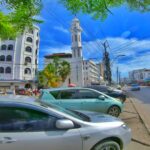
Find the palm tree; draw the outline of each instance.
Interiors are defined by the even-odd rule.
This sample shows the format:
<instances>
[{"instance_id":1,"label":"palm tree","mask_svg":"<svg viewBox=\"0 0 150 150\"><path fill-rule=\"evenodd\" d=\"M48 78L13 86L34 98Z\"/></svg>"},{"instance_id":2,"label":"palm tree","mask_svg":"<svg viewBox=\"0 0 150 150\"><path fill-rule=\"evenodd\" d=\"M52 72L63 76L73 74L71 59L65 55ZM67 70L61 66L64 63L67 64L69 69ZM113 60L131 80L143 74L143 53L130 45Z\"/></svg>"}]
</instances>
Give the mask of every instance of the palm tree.
<instances>
[{"instance_id":1,"label":"palm tree","mask_svg":"<svg viewBox=\"0 0 150 150\"><path fill-rule=\"evenodd\" d=\"M39 77L38 77L40 85L42 85L42 86L47 88L50 87L57 87L61 85L61 83L63 83L66 79L68 75L69 75L71 71L70 64L66 61L60 61L59 58L54 58L53 63L48 64L44 69L43 71L39 73Z\"/></svg>"},{"instance_id":2,"label":"palm tree","mask_svg":"<svg viewBox=\"0 0 150 150\"><path fill-rule=\"evenodd\" d=\"M62 82L64 82L70 73L71 71L70 63L66 61L62 61L60 64L60 66L59 73L62 79Z\"/></svg>"},{"instance_id":3,"label":"palm tree","mask_svg":"<svg viewBox=\"0 0 150 150\"><path fill-rule=\"evenodd\" d=\"M58 87L60 85L61 79L59 75L57 73L57 69L53 63L51 63L46 66L46 67L43 71L43 75L45 76L46 80L46 86L49 87Z\"/></svg>"}]
</instances>

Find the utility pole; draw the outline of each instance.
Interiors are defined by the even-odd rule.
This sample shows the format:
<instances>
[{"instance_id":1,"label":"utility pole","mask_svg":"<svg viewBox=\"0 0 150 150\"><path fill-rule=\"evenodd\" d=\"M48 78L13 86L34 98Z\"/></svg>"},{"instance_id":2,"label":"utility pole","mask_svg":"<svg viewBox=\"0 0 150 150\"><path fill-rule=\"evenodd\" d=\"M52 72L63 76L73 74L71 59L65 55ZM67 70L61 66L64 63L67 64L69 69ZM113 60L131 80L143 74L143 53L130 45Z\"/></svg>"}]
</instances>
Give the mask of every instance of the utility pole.
<instances>
[{"instance_id":1,"label":"utility pole","mask_svg":"<svg viewBox=\"0 0 150 150\"><path fill-rule=\"evenodd\" d=\"M117 67L116 73L117 81L117 85L119 81L119 68Z\"/></svg>"},{"instance_id":2,"label":"utility pole","mask_svg":"<svg viewBox=\"0 0 150 150\"><path fill-rule=\"evenodd\" d=\"M108 44L107 46L107 41L106 41L102 44L104 48L103 60L104 68L104 80L109 82L108 83L110 86L112 81L111 75L110 60L109 55L109 51L108 53L107 49L109 46Z\"/></svg>"}]
</instances>

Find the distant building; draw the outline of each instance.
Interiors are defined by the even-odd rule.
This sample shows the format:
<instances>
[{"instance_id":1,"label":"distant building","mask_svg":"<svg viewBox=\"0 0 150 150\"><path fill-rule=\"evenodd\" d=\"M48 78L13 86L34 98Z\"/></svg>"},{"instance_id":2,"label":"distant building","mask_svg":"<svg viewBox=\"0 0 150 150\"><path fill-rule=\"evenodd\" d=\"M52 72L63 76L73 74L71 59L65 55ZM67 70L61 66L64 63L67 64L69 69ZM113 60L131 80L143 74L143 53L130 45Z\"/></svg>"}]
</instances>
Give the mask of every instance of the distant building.
<instances>
[{"instance_id":1,"label":"distant building","mask_svg":"<svg viewBox=\"0 0 150 150\"><path fill-rule=\"evenodd\" d=\"M84 85L87 86L93 84L100 84L100 70L94 62L90 60L84 60L83 63L84 77Z\"/></svg>"},{"instance_id":2,"label":"distant building","mask_svg":"<svg viewBox=\"0 0 150 150\"><path fill-rule=\"evenodd\" d=\"M77 86L81 86L88 85L94 83L98 83L100 78L99 75L99 71L95 63L91 61L89 61L83 60L82 51L82 40L81 36L82 28L80 27L80 23L78 19L76 18L74 18L72 22L71 31L71 36L72 42L71 47L72 53L56 53L48 55L45 56L45 66L51 62L52 62L54 57L56 56L60 58L62 60L68 61L70 63L71 67L71 73L66 80L63 85L66 86L71 83L73 83L77 85Z\"/></svg>"},{"instance_id":3,"label":"distant building","mask_svg":"<svg viewBox=\"0 0 150 150\"><path fill-rule=\"evenodd\" d=\"M150 78L150 69L137 69L139 70L134 70L130 72L129 73L129 79L132 81L137 81L141 82L148 78Z\"/></svg>"},{"instance_id":4,"label":"distant building","mask_svg":"<svg viewBox=\"0 0 150 150\"><path fill-rule=\"evenodd\" d=\"M34 88L35 86L36 77L38 60L39 46L39 29L38 27L34 27L34 29L29 31L26 30L23 34L19 36L14 40L9 39L11 40L0 41L0 89L6 89L23 88Z\"/></svg>"}]
</instances>

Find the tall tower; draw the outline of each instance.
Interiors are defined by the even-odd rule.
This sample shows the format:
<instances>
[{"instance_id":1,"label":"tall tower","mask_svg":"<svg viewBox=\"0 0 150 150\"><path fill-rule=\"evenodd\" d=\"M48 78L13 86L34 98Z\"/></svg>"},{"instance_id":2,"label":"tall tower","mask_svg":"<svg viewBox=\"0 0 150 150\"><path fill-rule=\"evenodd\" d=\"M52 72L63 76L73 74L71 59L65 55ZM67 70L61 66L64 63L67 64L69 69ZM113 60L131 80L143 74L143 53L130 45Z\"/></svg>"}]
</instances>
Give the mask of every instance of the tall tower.
<instances>
[{"instance_id":1,"label":"tall tower","mask_svg":"<svg viewBox=\"0 0 150 150\"><path fill-rule=\"evenodd\" d=\"M79 19L78 19L75 17L72 22L71 30L71 34L72 38L71 37L72 41L72 48L71 46L73 58L82 58L82 44L81 37L82 27L81 29L80 24Z\"/></svg>"},{"instance_id":2,"label":"tall tower","mask_svg":"<svg viewBox=\"0 0 150 150\"><path fill-rule=\"evenodd\" d=\"M80 24L79 19L78 19L75 17L72 22L71 29L72 45L71 47L72 51L72 61L71 65L72 69L71 73L72 71L71 78L73 83L76 83L77 86L82 86L80 87L84 86L84 80L83 65L82 48L81 36L82 28L81 29Z\"/></svg>"}]
</instances>

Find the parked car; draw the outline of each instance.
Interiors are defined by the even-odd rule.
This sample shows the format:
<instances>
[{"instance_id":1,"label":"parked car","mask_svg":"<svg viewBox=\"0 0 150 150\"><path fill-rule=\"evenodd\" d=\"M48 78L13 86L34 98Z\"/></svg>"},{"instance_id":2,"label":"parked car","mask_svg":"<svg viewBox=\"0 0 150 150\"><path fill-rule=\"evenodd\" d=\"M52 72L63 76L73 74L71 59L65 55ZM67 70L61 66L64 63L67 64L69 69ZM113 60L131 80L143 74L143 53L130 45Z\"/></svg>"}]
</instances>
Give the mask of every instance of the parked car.
<instances>
[{"instance_id":1,"label":"parked car","mask_svg":"<svg viewBox=\"0 0 150 150\"><path fill-rule=\"evenodd\" d=\"M126 98L126 96L125 92L121 91L123 90L116 89L112 87L101 85L90 85L92 86L88 86L88 88L91 88L99 91L105 93L105 94L110 96L116 98L120 99L122 102L125 102Z\"/></svg>"},{"instance_id":2,"label":"parked car","mask_svg":"<svg viewBox=\"0 0 150 150\"><path fill-rule=\"evenodd\" d=\"M131 87L131 91L139 91L140 90L140 86L137 84L132 84Z\"/></svg>"},{"instance_id":3,"label":"parked car","mask_svg":"<svg viewBox=\"0 0 150 150\"><path fill-rule=\"evenodd\" d=\"M124 104L117 99L110 97L98 91L91 89L87 88L83 88L74 87L70 88L63 88L49 89L45 89L41 91L41 95L40 97L41 101L46 101L50 103L52 103L65 108L76 110L86 110L100 112L107 113L113 116L114 116L118 117L121 112L122 112Z\"/></svg>"},{"instance_id":4,"label":"parked car","mask_svg":"<svg viewBox=\"0 0 150 150\"><path fill-rule=\"evenodd\" d=\"M64 150L68 149L75 150L102 150L106 149L117 150L122 150L131 140L131 131L120 119L98 113L77 111L71 111L52 105L39 102L31 102L20 100L13 100L6 98L0 98L0 114L4 115L0 115L0 150L34 150L38 149L47 150Z\"/></svg>"},{"instance_id":5,"label":"parked car","mask_svg":"<svg viewBox=\"0 0 150 150\"><path fill-rule=\"evenodd\" d=\"M15 90L16 95L26 95L26 89L22 88L19 88Z\"/></svg>"}]
</instances>

